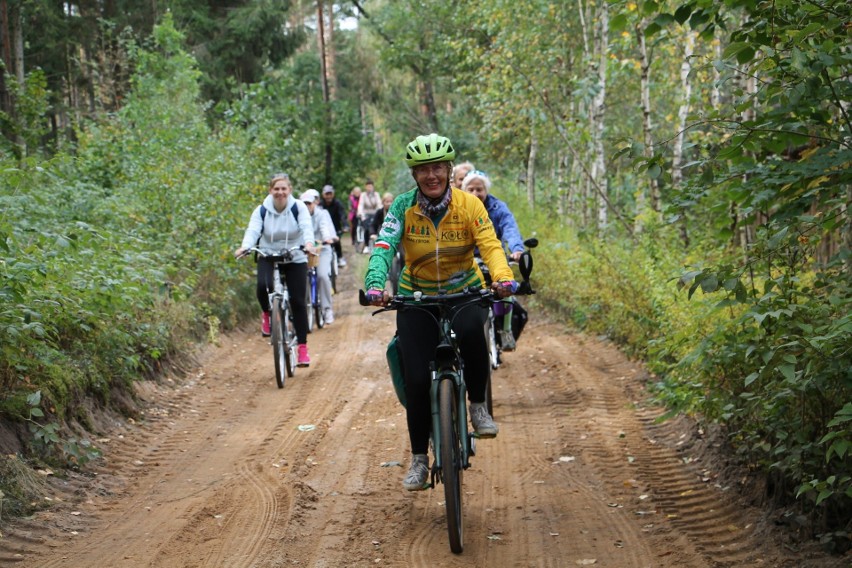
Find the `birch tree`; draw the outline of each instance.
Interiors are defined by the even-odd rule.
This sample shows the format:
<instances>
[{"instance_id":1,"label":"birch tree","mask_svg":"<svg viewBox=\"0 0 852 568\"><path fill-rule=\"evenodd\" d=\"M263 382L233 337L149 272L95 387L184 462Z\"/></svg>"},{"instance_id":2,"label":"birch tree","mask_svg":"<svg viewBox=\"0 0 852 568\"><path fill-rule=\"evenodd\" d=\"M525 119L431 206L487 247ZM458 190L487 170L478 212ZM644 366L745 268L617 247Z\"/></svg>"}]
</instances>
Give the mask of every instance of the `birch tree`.
<instances>
[{"instance_id":1,"label":"birch tree","mask_svg":"<svg viewBox=\"0 0 852 568\"><path fill-rule=\"evenodd\" d=\"M597 199L597 221L599 231L604 231L608 224L608 186L604 140L606 109L606 88L608 61L609 56L608 49L609 43L608 4L605 0L598 3L596 8L597 22L595 27L593 71L596 75L596 93L592 102L592 107L590 115L593 157L591 178L598 192Z\"/></svg>"}]
</instances>

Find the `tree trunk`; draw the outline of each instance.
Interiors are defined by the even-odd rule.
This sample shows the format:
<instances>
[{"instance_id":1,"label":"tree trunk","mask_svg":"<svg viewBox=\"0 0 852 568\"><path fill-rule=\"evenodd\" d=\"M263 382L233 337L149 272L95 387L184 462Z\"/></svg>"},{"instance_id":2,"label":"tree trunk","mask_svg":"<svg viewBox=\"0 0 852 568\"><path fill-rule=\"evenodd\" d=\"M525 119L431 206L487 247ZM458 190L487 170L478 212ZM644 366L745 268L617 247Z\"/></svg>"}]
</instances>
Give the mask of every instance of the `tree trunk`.
<instances>
[{"instance_id":1,"label":"tree trunk","mask_svg":"<svg viewBox=\"0 0 852 568\"><path fill-rule=\"evenodd\" d=\"M842 205L842 209L846 222L841 237L841 247L847 250L852 250L852 213L849 209L849 204L852 203L852 184L846 185L846 199L845 204ZM852 273L852 260L847 254L844 264L847 274Z\"/></svg>"},{"instance_id":2,"label":"tree trunk","mask_svg":"<svg viewBox=\"0 0 852 568\"><path fill-rule=\"evenodd\" d=\"M332 120L326 51L325 32L324 34L325 23L323 1L317 0L317 34L318 48L321 65L321 81L325 118L325 149L324 180L326 183L330 182L333 163L333 152L330 139L332 128Z\"/></svg>"},{"instance_id":3,"label":"tree trunk","mask_svg":"<svg viewBox=\"0 0 852 568\"><path fill-rule=\"evenodd\" d=\"M672 182L675 189L679 186L683 177L681 166L683 162L683 145L685 138L685 131L690 105L691 93L692 89L689 74L691 70L691 60L694 48L695 36L694 31L687 31L684 46L683 60L681 65L680 76L682 99L678 112L678 118L677 135L674 142L672 162Z\"/></svg>"},{"instance_id":4,"label":"tree trunk","mask_svg":"<svg viewBox=\"0 0 852 568\"><path fill-rule=\"evenodd\" d=\"M329 102L329 88L326 53L325 38L325 23L323 4L323 0L317 0L317 29L316 33L318 45L318 50L321 66L321 84L323 100L326 104Z\"/></svg>"},{"instance_id":5,"label":"tree trunk","mask_svg":"<svg viewBox=\"0 0 852 568\"><path fill-rule=\"evenodd\" d=\"M421 82L422 100L422 111L433 133L434 132L439 132L439 127L435 102L434 97L433 85L430 79L426 79Z\"/></svg>"},{"instance_id":6,"label":"tree trunk","mask_svg":"<svg viewBox=\"0 0 852 568\"><path fill-rule=\"evenodd\" d=\"M718 69L714 65L713 72L713 82L710 99L712 108L717 111L720 106L721 102L721 94L718 86L721 81L721 74ZM722 43L717 36L717 39L713 42L714 58L715 61L722 61Z\"/></svg>"},{"instance_id":7,"label":"tree trunk","mask_svg":"<svg viewBox=\"0 0 852 568\"><path fill-rule=\"evenodd\" d=\"M566 170L569 160L569 156L560 151L557 154L557 170L556 174L557 184L557 211L559 219L566 219L568 207L568 184L566 178Z\"/></svg>"},{"instance_id":8,"label":"tree trunk","mask_svg":"<svg viewBox=\"0 0 852 568\"><path fill-rule=\"evenodd\" d=\"M645 35L646 22L643 21L635 30L638 42L640 58L640 93L643 119L643 131L644 155L647 160L653 158L655 149L653 139L650 94L650 71L651 59L649 55ZM659 213L660 209L659 184L657 178L649 178L648 200L653 211ZM645 195L640 191L637 200L637 213L636 229L641 231L641 218L646 204L644 199Z\"/></svg>"},{"instance_id":9,"label":"tree trunk","mask_svg":"<svg viewBox=\"0 0 852 568\"><path fill-rule=\"evenodd\" d=\"M605 152L603 140L605 121L606 88L608 49L608 3L604 0L598 5L598 18L597 33L595 39L595 54L597 62L597 81L598 91L593 99L592 118L592 134L594 159L593 166L593 178L597 185L599 193L597 200L597 219L599 231L604 231L608 224L608 205L606 201L608 192L607 175L605 161Z\"/></svg>"},{"instance_id":10,"label":"tree trunk","mask_svg":"<svg viewBox=\"0 0 852 568\"><path fill-rule=\"evenodd\" d=\"M678 112L677 135L674 142L672 161L672 184L675 190L679 190L683 179L683 174L681 166L683 162L683 146L686 134L685 130L690 107L692 86L689 75L691 70L691 60L693 53L696 34L689 29L686 34L683 57L680 72L682 99ZM684 246L688 248L690 241L686 219L685 210L680 220L680 236Z\"/></svg>"},{"instance_id":11,"label":"tree trunk","mask_svg":"<svg viewBox=\"0 0 852 568\"><path fill-rule=\"evenodd\" d=\"M20 86L23 86L25 79L24 54L23 21L23 10L21 6L17 6L10 17L13 22L13 30L12 34L13 40L13 51L14 69L15 75Z\"/></svg>"},{"instance_id":12,"label":"tree trunk","mask_svg":"<svg viewBox=\"0 0 852 568\"><path fill-rule=\"evenodd\" d=\"M325 57L326 72L329 91L329 101L336 101L336 83L335 60L335 51L333 39L334 31L334 4L330 2L328 12L328 22L326 27L325 42L325 49L324 53Z\"/></svg>"},{"instance_id":13,"label":"tree trunk","mask_svg":"<svg viewBox=\"0 0 852 568\"><path fill-rule=\"evenodd\" d=\"M8 5L7 0L0 0L0 40L2 47L2 61L3 67L0 71L0 110L11 118L15 113L14 105L12 94L6 81L6 74L13 69L11 47L11 38L9 22ZM13 134L5 128L3 134L6 138L11 139Z\"/></svg>"},{"instance_id":14,"label":"tree trunk","mask_svg":"<svg viewBox=\"0 0 852 568\"><path fill-rule=\"evenodd\" d=\"M734 234L735 244L739 246L747 256L749 253L749 245L753 239L753 234L752 227L740 222L739 215L739 209L736 203L733 204L736 225L738 229ZM757 92L757 82L754 70L750 70L747 64L742 66L737 76L744 77L745 84L744 89L749 96L749 100L754 101L753 95ZM757 111L752 105L744 109L741 114L741 121L748 122L753 120ZM744 173L743 180L744 184L748 182L748 175Z\"/></svg>"},{"instance_id":15,"label":"tree trunk","mask_svg":"<svg viewBox=\"0 0 852 568\"><path fill-rule=\"evenodd\" d=\"M534 206L535 196L535 163L538 147L538 140L536 135L534 126L531 125L530 134L530 142L527 166L526 187L528 203L532 207Z\"/></svg>"}]
</instances>

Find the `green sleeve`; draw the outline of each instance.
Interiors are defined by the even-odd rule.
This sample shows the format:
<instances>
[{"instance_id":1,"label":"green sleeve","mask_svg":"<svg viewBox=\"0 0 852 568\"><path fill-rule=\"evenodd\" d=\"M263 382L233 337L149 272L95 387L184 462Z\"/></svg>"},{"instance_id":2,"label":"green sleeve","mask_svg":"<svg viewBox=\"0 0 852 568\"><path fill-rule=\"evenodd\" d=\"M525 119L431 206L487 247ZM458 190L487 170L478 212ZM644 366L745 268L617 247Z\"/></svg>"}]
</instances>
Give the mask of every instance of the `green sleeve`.
<instances>
[{"instance_id":1,"label":"green sleeve","mask_svg":"<svg viewBox=\"0 0 852 568\"><path fill-rule=\"evenodd\" d=\"M365 289L384 289L387 274L396 251L401 242L404 230L404 223L406 211L414 203L416 188L397 197L391 205L379 232L371 254L365 278Z\"/></svg>"}]
</instances>

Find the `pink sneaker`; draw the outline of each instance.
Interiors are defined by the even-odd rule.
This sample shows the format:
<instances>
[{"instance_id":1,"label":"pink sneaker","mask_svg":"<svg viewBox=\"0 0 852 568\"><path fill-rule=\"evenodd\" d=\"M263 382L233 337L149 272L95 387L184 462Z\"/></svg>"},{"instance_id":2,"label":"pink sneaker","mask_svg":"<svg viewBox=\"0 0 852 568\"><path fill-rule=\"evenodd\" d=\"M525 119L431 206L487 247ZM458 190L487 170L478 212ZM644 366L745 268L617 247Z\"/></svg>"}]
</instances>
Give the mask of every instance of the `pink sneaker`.
<instances>
[{"instance_id":1,"label":"pink sneaker","mask_svg":"<svg viewBox=\"0 0 852 568\"><path fill-rule=\"evenodd\" d=\"M267 337L271 335L270 324L270 313L266 311L262 313L261 333L263 337Z\"/></svg>"},{"instance_id":2,"label":"pink sneaker","mask_svg":"<svg viewBox=\"0 0 852 568\"><path fill-rule=\"evenodd\" d=\"M308 349L306 344L299 344L298 349L297 366L302 367L308 367L310 363L310 358L308 354Z\"/></svg>"}]
</instances>

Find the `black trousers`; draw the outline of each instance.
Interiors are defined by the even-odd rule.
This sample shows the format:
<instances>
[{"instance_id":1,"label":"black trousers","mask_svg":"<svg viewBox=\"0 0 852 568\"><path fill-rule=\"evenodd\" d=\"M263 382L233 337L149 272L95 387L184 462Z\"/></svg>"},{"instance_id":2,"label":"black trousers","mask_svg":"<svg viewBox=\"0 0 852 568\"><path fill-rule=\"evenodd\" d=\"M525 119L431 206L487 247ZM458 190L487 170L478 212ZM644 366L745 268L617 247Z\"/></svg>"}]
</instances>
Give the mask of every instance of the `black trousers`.
<instances>
[{"instance_id":1,"label":"black trousers","mask_svg":"<svg viewBox=\"0 0 852 568\"><path fill-rule=\"evenodd\" d=\"M308 331L306 298L307 292L307 262L301 263L287 263L283 265L282 275L288 289L297 340L299 344L306 344ZM271 262L262 258L258 258L257 269L257 285L256 289L257 297L262 310L266 312L270 310L268 293L274 288L273 281L273 267Z\"/></svg>"},{"instance_id":2,"label":"black trousers","mask_svg":"<svg viewBox=\"0 0 852 568\"><path fill-rule=\"evenodd\" d=\"M436 320L418 309L397 312L397 327L405 377L407 421L412 453L427 454L431 422L430 385L431 381L429 362L433 359L439 336ZM464 376L468 391L468 399L472 402L484 402L490 369L490 363L484 329L488 309L479 305L467 305L454 320L453 326L464 362Z\"/></svg>"}]
</instances>

